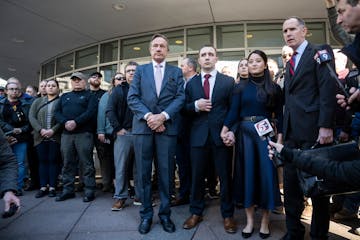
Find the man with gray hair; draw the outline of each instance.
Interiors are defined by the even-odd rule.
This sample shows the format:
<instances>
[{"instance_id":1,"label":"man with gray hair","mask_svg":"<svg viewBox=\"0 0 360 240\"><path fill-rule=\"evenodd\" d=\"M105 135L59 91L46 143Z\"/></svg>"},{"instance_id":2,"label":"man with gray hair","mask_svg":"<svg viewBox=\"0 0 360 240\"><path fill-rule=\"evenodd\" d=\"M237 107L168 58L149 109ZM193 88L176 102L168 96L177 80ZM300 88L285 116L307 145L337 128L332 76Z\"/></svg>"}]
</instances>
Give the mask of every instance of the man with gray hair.
<instances>
[{"instance_id":1,"label":"man with gray hair","mask_svg":"<svg viewBox=\"0 0 360 240\"><path fill-rule=\"evenodd\" d=\"M64 130L61 137L61 151L64 163L62 171L63 177L63 192L54 200L58 201L62 201L75 197L74 188L74 184L76 172L78 165L82 168L80 172L82 173L85 186L85 193L83 199L84 202L88 202L94 200L95 196L94 194L96 186L95 179L95 170L92 155L94 144L94 136L93 131L95 128L93 119L96 117L97 107L97 100L91 92L85 89L86 85L86 79L85 75L79 72L75 72L70 76L73 91L63 94L60 98L60 100L55 109L55 119L64 126Z\"/></svg>"},{"instance_id":2,"label":"man with gray hair","mask_svg":"<svg viewBox=\"0 0 360 240\"><path fill-rule=\"evenodd\" d=\"M172 206L177 206L187 204L190 202L190 198L189 198L191 186L191 176L190 153L190 143L189 145L190 137L190 122L188 118L183 114L181 114L181 119L179 128L179 132L177 140L176 155L176 163L178 167L178 171L180 183L178 197L172 201ZM197 63L194 59L190 58L184 58L181 63L181 67L184 79L184 88L189 81L195 76L197 75L196 68L197 70Z\"/></svg>"}]
</instances>

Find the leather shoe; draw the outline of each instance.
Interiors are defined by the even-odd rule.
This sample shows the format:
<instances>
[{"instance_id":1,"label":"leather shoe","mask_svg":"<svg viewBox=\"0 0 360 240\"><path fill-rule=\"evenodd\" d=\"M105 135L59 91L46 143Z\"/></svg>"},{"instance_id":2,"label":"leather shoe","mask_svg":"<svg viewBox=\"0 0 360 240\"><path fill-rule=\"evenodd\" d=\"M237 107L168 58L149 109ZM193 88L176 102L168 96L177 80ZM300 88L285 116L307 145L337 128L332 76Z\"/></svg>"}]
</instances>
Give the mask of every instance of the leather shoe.
<instances>
[{"instance_id":1,"label":"leather shoe","mask_svg":"<svg viewBox=\"0 0 360 240\"><path fill-rule=\"evenodd\" d=\"M286 234L279 240L291 240L290 236L287 234Z\"/></svg>"},{"instance_id":2,"label":"leather shoe","mask_svg":"<svg viewBox=\"0 0 360 240\"><path fill-rule=\"evenodd\" d=\"M164 218L160 220L160 222L164 230L165 231L171 233L175 232L175 226L171 219L169 218Z\"/></svg>"},{"instance_id":3,"label":"leather shoe","mask_svg":"<svg viewBox=\"0 0 360 240\"><path fill-rule=\"evenodd\" d=\"M199 216L194 214L192 215L184 222L183 227L185 229L191 229L195 227L199 223L203 220L202 216Z\"/></svg>"},{"instance_id":4,"label":"leather shoe","mask_svg":"<svg viewBox=\"0 0 360 240\"><path fill-rule=\"evenodd\" d=\"M152 220L150 219L142 219L140 224L138 228L138 230L140 234L147 234L150 230L152 222Z\"/></svg>"},{"instance_id":5,"label":"leather shoe","mask_svg":"<svg viewBox=\"0 0 360 240\"><path fill-rule=\"evenodd\" d=\"M171 202L171 206L176 206L185 205L190 203L189 198L190 197L185 197L181 198L178 198L174 200Z\"/></svg>"},{"instance_id":6,"label":"leather shoe","mask_svg":"<svg viewBox=\"0 0 360 240\"><path fill-rule=\"evenodd\" d=\"M224 221L224 228L227 233L232 233L230 234L236 233L237 229L236 223L234 219L231 217L227 218L225 218Z\"/></svg>"},{"instance_id":7,"label":"leather shoe","mask_svg":"<svg viewBox=\"0 0 360 240\"><path fill-rule=\"evenodd\" d=\"M89 195L85 195L83 198L83 202L89 202L94 200L95 199L95 195L93 194L87 194Z\"/></svg>"},{"instance_id":8,"label":"leather shoe","mask_svg":"<svg viewBox=\"0 0 360 240\"><path fill-rule=\"evenodd\" d=\"M56 197L55 201L64 201L71 198L75 198L75 193L61 193L60 195Z\"/></svg>"},{"instance_id":9,"label":"leather shoe","mask_svg":"<svg viewBox=\"0 0 360 240\"><path fill-rule=\"evenodd\" d=\"M242 237L245 238L250 238L254 232L254 227L251 232L246 232L242 231Z\"/></svg>"},{"instance_id":10,"label":"leather shoe","mask_svg":"<svg viewBox=\"0 0 360 240\"><path fill-rule=\"evenodd\" d=\"M48 193L48 191L46 190L40 190L36 193L35 198L41 198L47 195Z\"/></svg>"},{"instance_id":11,"label":"leather shoe","mask_svg":"<svg viewBox=\"0 0 360 240\"><path fill-rule=\"evenodd\" d=\"M264 233L260 231L259 230L259 234L260 238L264 239L268 239L266 238L270 237L270 229L268 226L269 232L268 233Z\"/></svg>"}]
</instances>

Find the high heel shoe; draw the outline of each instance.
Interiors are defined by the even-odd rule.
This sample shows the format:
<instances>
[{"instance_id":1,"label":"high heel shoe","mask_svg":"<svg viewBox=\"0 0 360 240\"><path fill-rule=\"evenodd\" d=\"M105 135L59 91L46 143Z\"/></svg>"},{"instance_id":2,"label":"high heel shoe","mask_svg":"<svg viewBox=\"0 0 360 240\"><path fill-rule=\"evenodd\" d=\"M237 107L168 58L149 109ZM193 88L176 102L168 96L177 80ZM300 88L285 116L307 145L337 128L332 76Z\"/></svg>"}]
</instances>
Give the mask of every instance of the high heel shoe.
<instances>
[{"instance_id":1,"label":"high heel shoe","mask_svg":"<svg viewBox=\"0 0 360 240\"><path fill-rule=\"evenodd\" d=\"M270 237L270 229L268 226L269 232L267 233L262 233L260 230L259 235L261 239L266 239Z\"/></svg>"},{"instance_id":2,"label":"high heel shoe","mask_svg":"<svg viewBox=\"0 0 360 240\"><path fill-rule=\"evenodd\" d=\"M245 238L250 238L254 232L254 227L251 232L246 232L242 231L242 237Z\"/></svg>"}]
</instances>

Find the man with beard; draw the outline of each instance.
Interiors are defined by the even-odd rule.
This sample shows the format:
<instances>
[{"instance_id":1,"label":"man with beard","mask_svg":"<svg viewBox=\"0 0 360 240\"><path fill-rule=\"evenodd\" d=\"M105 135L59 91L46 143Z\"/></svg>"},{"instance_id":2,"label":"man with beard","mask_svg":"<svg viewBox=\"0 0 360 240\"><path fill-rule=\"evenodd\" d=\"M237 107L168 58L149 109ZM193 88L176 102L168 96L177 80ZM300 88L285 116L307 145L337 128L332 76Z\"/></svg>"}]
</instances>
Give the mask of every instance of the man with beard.
<instances>
[{"instance_id":1,"label":"man with beard","mask_svg":"<svg viewBox=\"0 0 360 240\"><path fill-rule=\"evenodd\" d=\"M104 176L103 173L109 173L111 169L102 169L105 168L109 168L109 164L103 164L110 161L108 154L105 154L106 144L108 144L101 141L101 135L100 137L98 133L96 136L96 124L94 124L94 145L96 149L97 155L99 159L102 176L102 184L103 186L102 191L105 192L110 192L112 188L111 186L112 184L112 177L110 176ZM98 72L93 72L88 80L90 91L96 97L97 101L97 106L101 98L106 91L100 88L102 79L102 74ZM96 122L96 116L93 121Z\"/></svg>"}]
</instances>

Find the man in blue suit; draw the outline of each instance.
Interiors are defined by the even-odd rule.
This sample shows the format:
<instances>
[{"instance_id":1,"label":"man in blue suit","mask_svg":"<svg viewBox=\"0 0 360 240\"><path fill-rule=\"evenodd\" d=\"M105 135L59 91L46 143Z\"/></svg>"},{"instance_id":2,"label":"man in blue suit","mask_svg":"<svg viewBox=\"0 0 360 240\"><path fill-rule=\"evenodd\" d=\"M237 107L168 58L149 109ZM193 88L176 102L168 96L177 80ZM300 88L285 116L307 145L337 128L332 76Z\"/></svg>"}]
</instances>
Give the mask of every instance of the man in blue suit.
<instances>
[{"instance_id":1,"label":"man in blue suit","mask_svg":"<svg viewBox=\"0 0 360 240\"><path fill-rule=\"evenodd\" d=\"M225 146L220 136L223 122L229 109L235 82L233 78L220 73L215 69L215 65L218 59L216 49L212 46L204 46L199 51L199 56L198 61L201 67L201 74L197 75L187 83L185 91L186 97L185 111L191 116L190 145L191 148L190 153L192 177L190 208L191 215L183 224L183 229L191 229L198 225L202 220L202 216L205 206L204 193L205 187L204 182L206 166L213 160L220 182L221 213L224 220L224 228L227 233L235 233L237 229L235 222L233 218L234 207L232 199L231 178L231 148Z\"/></svg>"},{"instance_id":2,"label":"man in blue suit","mask_svg":"<svg viewBox=\"0 0 360 240\"><path fill-rule=\"evenodd\" d=\"M134 113L132 133L134 134L134 146L136 162L138 169L138 177L140 197L142 204L140 212L141 222L138 229L141 234L145 234L149 232L151 227L153 214L151 184L151 179L152 161L156 158L157 164L157 168L160 199L161 203L158 215L164 230L171 233L175 231L175 226L170 217L171 212L170 207L170 193L174 172L176 146L176 142L179 126L179 113L183 106L185 99L182 74L181 69L170 65L165 62L168 51L168 40L165 35L155 34L152 38L150 44L150 53L152 58L152 62L138 67L128 93L128 103L129 107Z\"/></svg>"}]
</instances>

